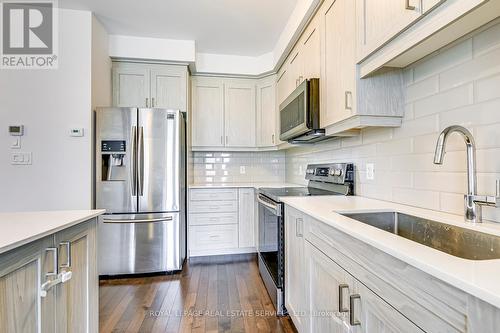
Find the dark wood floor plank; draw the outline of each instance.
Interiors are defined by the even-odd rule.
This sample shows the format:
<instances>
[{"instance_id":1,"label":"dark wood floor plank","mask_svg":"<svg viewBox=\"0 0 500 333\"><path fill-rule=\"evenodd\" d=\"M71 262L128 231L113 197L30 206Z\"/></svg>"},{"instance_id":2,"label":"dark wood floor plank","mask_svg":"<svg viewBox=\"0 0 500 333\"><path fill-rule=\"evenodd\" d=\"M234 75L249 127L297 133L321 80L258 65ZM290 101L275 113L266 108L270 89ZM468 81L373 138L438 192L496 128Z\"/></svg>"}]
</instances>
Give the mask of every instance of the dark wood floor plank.
<instances>
[{"instance_id":1,"label":"dark wood floor plank","mask_svg":"<svg viewBox=\"0 0 500 333\"><path fill-rule=\"evenodd\" d=\"M274 314L274 308L260 276L255 255L200 258L187 263L183 271L177 274L138 278L132 278L101 281L100 296L100 332L127 333L176 332L197 333L252 333L256 332L287 333L296 332L289 317L278 318Z\"/></svg>"}]
</instances>

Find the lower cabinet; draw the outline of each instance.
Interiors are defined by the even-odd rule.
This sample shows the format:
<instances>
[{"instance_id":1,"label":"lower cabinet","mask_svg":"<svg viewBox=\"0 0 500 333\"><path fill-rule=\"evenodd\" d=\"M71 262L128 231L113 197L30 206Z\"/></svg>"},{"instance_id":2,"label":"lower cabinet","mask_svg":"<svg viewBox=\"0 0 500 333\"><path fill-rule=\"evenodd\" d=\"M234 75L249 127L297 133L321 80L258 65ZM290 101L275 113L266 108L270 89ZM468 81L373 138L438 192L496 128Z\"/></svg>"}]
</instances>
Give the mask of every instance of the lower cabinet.
<instances>
[{"instance_id":1,"label":"lower cabinet","mask_svg":"<svg viewBox=\"0 0 500 333\"><path fill-rule=\"evenodd\" d=\"M306 259L304 251L304 237L303 233L304 219L298 212L292 209L287 209L285 216L285 306L296 327L299 332L308 332L307 326L308 324L308 295L307 290L304 286L306 269Z\"/></svg>"},{"instance_id":2,"label":"lower cabinet","mask_svg":"<svg viewBox=\"0 0 500 333\"><path fill-rule=\"evenodd\" d=\"M310 275L306 278L309 294L310 326L302 332L330 332L334 333L347 332L407 333L423 331L391 306L343 269L327 256L308 242L304 245L308 262L306 272Z\"/></svg>"},{"instance_id":3,"label":"lower cabinet","mask_svg":"<svg viewBox=\"0 0 500 333\"><path fill-rule=\"evenodd\" d=\"M190 256L201 256L255 252L256 242L255 192L253 188L225 188L221 189L190 189L189 199L188 240Z\"/></svg>"},{"instance_id":4,"label":"lower cabinet","mask_svg":"<svg viewBox=\"0 0 500 333\"><path fill-rule=\"evenodd\" d=\"M98 284L96 242L96 219L88 221L20 247L0 255L0 332L66 332L70 333L77 332L93 333L98 331Z\"/></svg>"}]
</instances>

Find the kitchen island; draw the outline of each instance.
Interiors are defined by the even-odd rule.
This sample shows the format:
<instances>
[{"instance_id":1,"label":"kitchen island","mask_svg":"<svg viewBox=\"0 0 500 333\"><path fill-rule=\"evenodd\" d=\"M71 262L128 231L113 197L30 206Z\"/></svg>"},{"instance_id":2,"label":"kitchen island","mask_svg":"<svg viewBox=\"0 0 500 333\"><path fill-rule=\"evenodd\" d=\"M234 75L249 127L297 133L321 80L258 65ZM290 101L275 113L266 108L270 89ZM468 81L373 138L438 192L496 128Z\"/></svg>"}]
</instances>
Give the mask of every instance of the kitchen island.
<instances>
[{"instance_id":1,"label":"kitchen island","mask_svg":"<svg viewBox=\"0 0 500 333\"><path fill-rule=\"evenodd\" d=\"M96 241L97 217L105 212L102 210L86 210L84 211L66 211L7 213L0 213L0 299L0 332L98 332L98 282Z\"/></svg>"}]
</instances>

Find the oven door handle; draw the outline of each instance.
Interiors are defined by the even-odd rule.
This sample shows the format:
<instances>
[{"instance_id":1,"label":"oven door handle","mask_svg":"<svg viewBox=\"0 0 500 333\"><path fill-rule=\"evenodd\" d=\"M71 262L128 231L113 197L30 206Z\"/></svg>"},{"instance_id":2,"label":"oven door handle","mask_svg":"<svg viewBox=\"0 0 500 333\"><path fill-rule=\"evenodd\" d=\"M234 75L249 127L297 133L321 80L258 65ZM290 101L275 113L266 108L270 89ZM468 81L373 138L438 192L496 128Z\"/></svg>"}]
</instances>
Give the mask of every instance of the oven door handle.
<instances>
[{"instance_id":1,"label":"oven door handle","mask_svg":"<svg viewBox=\"0 0 500 333\"><path fill-rule=\"evenodd\" d=\"M261 195L259 194L257 198L258 202L264 206L274 211L276 216L281 216L281 212L280 205L278 204L274 205L262 199Z\"/></svg>"}]
</instances>

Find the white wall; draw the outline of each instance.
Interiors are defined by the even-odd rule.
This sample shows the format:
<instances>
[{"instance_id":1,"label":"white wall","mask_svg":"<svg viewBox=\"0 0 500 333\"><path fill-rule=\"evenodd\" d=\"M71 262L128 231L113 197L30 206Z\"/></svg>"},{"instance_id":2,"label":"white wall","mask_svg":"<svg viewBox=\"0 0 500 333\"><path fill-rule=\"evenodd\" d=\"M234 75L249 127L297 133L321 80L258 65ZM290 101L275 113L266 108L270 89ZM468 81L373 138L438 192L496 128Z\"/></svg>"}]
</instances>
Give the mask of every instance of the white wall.
<instances>
[{"instance_id":1,"label":"white wall","mask_svg":"<svg viewBox=\"0 0 500 333\"><path fill-rule=\"evenodd\" d=\"M0 70L0 211L54 210L63 209L87 209L91 207L91 74L91 28L92 18L90 12L67 10L61 10L59 16L59 68L55 70ZM10 164L10 156L13 151L10 147L11 138L6 131L9 124L24 124L26 133L22 138L22 151L33 153L33 164L26 166L14 166ZM80 138L69 137L70 127L83 127L86 135Z\"/></svg>"},{"instance_id":2,"label":"white wall","mask_svg":"<svg viewBox=\"0 0 500 333\"><path fill-rule=\"evenodd\" d=\"M356 194L441 211L463 214L463 196L466 191L466 165L465 144L457 134L450 138L443 166L433 165L433 153L439 132L448 125L458 124L468 127L473 133L477 142L478 190L480 194L495 195L495 180L500 178L500 24L460 43L405 70L405 77L407 98L404 123L399 129L365 129L361 136L327 142L306 148L292 149L286 153L287 181L304 184L304 170L308 162L354 162L357 168L356 179ZM500 209L484 208L485 218L500 222ZM366 180L365 173L367 163L375 163L375 180Z\"/></svg>"}]
</instances>

